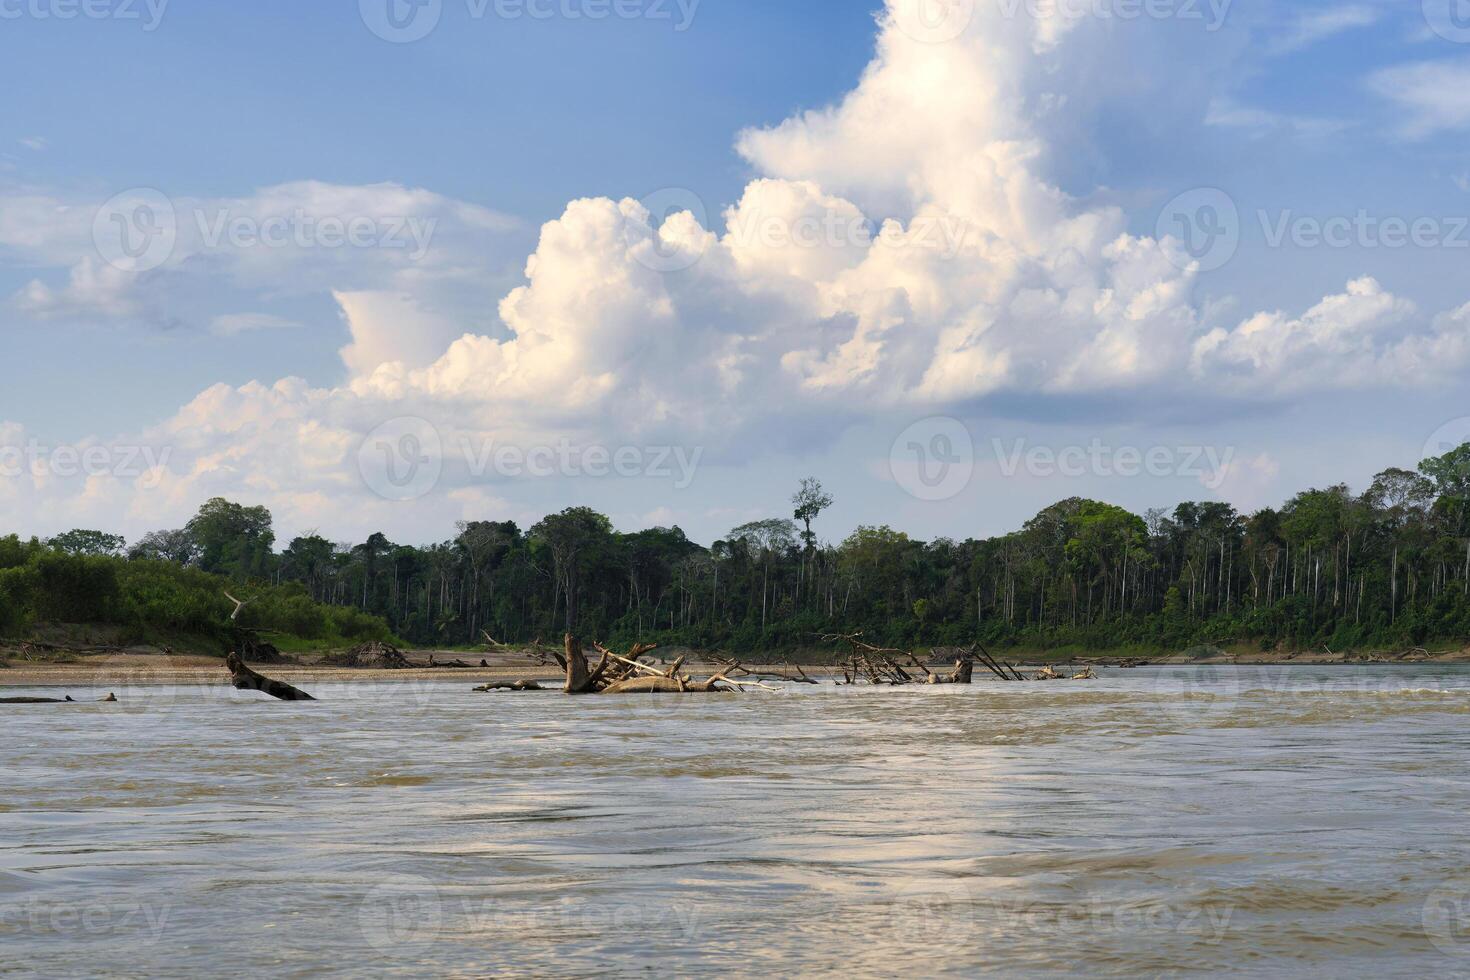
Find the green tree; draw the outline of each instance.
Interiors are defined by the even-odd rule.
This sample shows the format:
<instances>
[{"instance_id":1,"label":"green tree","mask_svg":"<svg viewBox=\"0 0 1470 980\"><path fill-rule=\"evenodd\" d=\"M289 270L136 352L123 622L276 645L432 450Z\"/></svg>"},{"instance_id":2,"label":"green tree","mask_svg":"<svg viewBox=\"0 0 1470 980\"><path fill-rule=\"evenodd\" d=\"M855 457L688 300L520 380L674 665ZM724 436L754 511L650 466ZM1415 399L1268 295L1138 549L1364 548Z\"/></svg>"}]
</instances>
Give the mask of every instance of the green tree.
<instances>
[{"instance_id":1,"label":"green tree","mask_svg":"<svg viewBox=\"0 0 1470 980\"><path fill-rule=\"evenodd\" d=\"M819 480L815 476L801 479L799 490L790 498L795 506L794 517L805 525L801 536L808 553L814 550L816 541L812 528L812 523L822 512L833 504L833 498L825 492Z\"/></svg>"},{"instance_id":2,"label":"green tree","mask_svg":"<svg viewBox=\"0 0 1470 980\"><path fill-rule=\"evenodd\" d=\"M133 560L145 560L166 561L185 566L195 565L199 558L200 550L198 544L190 533L184 529L150 531L129 549L128 557Z\"/></svg>"},{"instance_id":3,"label":"green tree","mask_svg":"<svg viewBox=\"0 0 1470 980\"><path fill-rule=\"evenodd\" d=\"M248 507L220 498L213 498L202 506L196 516L187 523L186 529L200 549L200 567L206 571L238 578L263 576L268 572L273 554L274 537L271 514L265 506Z\"/></svg>"},{"instance_id":4,"label":"green tree","mask_svg":"<svg viewBox=\"0 0 1470 980\"><path fill-rule=\"evenodd\" d=\"M603 515L587 507L573 507L545 518L531 529L530 537L550 550L553 559L555 578L565 604L565 627L568 632L575 632L579 621L579 602L582 579L589 566L606 552L612 537L611 522Z\"/></svg>"},{"instance_id":5,"label":"green tree","mask_svg":"<svg viewBox=\"0 0 1470 980\"><path fill-rule=\"evenodd\" d=\"M75 529L48 539L47 544L54 549L71 555L94 556L116 556L121 554L126 543L122 536L95 530Z\"/></svg>"}]
</instances>

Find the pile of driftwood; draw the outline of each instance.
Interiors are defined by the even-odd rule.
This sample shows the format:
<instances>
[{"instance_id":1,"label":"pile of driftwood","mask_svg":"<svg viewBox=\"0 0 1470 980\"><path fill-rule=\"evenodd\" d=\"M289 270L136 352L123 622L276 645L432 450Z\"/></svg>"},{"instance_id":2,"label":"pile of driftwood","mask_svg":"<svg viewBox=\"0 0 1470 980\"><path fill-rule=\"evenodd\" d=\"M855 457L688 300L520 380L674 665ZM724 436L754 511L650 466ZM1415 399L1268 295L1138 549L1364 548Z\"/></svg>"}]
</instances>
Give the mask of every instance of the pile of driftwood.
<instances>
[{"instance_id":1,"label":"pile of driftwood","mask_svg":"<svg viewBox=\"0 0 1470 980\"><path fill-rule=\"evenodd\" d=\"M407 669L413 666L403 652L391 644L379 641L372 641L353 648L342 654L326 657L321 661L322 665L347 668L395 669Z\"/></svg>"},{"instance_id":2,"label":"pile of driftwood","mask_svg":"<svg viewBox=\"0 0 1470 980\"><path fill-rule=\"evenodd\" d=\"M570 634L565 635L563 649L559 651L540 646L533 648L533 655L546 666L556 665L565 675L563 691L570 695L611 694L731 693L749 687L767 687L760 680L739 679L743 669L739 663L731 663L706 679L696 679L682 671L686 658L680 657L668 668L642 662L657 647L652 644L635 644L626 655L619 654L598 643L590 645L599 656L596 666L590 664L580 639ZM491 684L475 689L479 691L502 690L524 691L544 689L533 681L523 680L506 683Z\"/></svg>"},{"instance_id":3,"label":"pile of driftwood","mask_svg":"<svg viewBox=\"0 0 1470 980\"><path fill-rule=\"evenodd\" d=\"M809 677L799 664L784 663L779 670L752 670L743 666L734 659L711 654L708 659L725 668L727 673L749 678L760 679L791 683L818 685L819 681Z\"/></svg>"},{"instance_id":4,"label":"pile of driftwood","mask_svg":"<svg viewBox=\"0 0 1470 980\"><path fill-rule=\"evenodd\" d=\"M863 641L861 633L853 634L827 634L822 637L823 642L847 644L848 652L834 660L833 667L842 674L842 684L852 685L865 681L872 685L900 686L910 684L972 684L975 664L979 663L1006 681L1024 679L1007 664L1004 669L977 645L957 651L953 670L938 675L911 652L890 648L881 648Z\"/></svg>"},{"instance_id":5,"label":"pile of driftwood","mask_svg":"<svg viewBox=\"0 0 1470 980\"><path fill-rule=\"evenodd\" d=\"M1097 678L1090 669L1071 675L1061 674L1048 665L1029 677L1010 664L995 658L978 642L967 648L934 649L935 659L954 659L953 669L939 674L909 651L878 647L861 640L862 633L852 634L827 634L822 637L824 642L845 644L848 648L846 655L835 659L833 667L842 674L842 684L852 685L866 681L872 685L898 686L912 684L973 684L974 667L979 664L1004 682L1061 679L1088 680Z\"/></svg>"},{"instance_id":6,"label":"pile of driftwood","mask_svg":"<svg viewBox=\"0 0 1470 980\"><path fill-rule=\"evenodd\" d=\"M291 662L278 648L263 638L262 631L246 628L234 627L232 647L245 658L256 663L269 664L283 664Z\"/></svg>"}]
</instances>

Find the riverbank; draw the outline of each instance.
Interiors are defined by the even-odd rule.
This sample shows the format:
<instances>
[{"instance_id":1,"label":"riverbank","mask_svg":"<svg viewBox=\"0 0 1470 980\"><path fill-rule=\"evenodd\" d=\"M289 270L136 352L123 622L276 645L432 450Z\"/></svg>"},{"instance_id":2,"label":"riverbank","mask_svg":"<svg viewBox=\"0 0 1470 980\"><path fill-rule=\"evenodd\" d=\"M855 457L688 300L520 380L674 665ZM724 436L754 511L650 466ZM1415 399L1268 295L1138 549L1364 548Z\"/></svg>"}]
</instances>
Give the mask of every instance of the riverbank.
<instances>
[{"instance_id":1,"label":"riverbank","mask_svg":"<svg viewBox=\"0 0 1470 980\"><path fill-rule=\"evenodd\" d=\"M23 656L13 649L0 649L0 687L77 686L97 687L157 684L200 686L226 685L230 680L221 658L195 654L177 654L142 648L105 652L53 650ZM262 666L272 676L292 684L331 682L413 682L455 680L471 685L526 679L555 685L561 678L558 668L537 663L524 653L475 655L459 651L404 651L409 667L397 669L342 666L320 662L334 657L333 652L293 656L289 662ZM1023 669L1063 664L1104 668L1206 666L1342 666L1444 664L1470 663L1470 650L1330 653L1324 650L1291 652L1198 648L1193 651L1152 656L1084 655L1030 651L1002 653L999 657ZM814 677L832 676L831 668L804 663L802 670ZM701 664L698 653L677 650L665 658L688 654L690 664ZM784 670L785 661L761 665L747 664L753 669Z\"/></svg>"}]
</instances>

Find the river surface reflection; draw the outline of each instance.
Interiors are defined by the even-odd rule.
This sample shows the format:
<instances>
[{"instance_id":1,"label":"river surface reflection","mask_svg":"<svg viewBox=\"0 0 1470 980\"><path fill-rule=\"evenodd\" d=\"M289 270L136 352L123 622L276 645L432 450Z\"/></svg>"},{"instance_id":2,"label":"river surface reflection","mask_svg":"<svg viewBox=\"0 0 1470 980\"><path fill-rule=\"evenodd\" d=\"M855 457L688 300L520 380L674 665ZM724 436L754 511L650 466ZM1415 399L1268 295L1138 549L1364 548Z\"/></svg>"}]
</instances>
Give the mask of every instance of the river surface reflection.
<instances>
[{"instance_id":1,"label":"river surface reflection","mask_svg":"<svg viewBox=\"0 0 1470 980\"><path fill-rule=\"evenodd\" d=\"M693 975L1054 975L1060 973L1423 976L1470 972L1470 669L1427 665L1389 668L1237 668L1108 670L1099 681L881 690L824 686L738 696L570 698L554 693L472 695L466 683L313 685L319 703L283 704L217 687L133 687L115 704L3 708L0 814L0 973L149 976L378 974Z\"/></svg>"}]
</instances>

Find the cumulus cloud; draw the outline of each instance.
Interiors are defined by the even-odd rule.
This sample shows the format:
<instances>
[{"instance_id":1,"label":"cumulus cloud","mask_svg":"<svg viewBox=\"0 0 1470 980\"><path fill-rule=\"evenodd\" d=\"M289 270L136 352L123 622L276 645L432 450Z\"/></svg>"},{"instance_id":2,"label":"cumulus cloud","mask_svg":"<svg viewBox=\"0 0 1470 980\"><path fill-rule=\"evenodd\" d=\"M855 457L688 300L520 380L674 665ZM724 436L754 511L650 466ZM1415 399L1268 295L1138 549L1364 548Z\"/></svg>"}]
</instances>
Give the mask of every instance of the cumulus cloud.
<instances>
[{"instance_id":1,"label":"cumulus cloud","mask_svg":"<svg viewBox=\"0 0 1470 980\"><path fill-rule=\"evenodd\" d=\"M1413 303L1390 293L1371 276L1348 283L1345 293L1328 296L1298 318L1280 312L1258 313L1231 330L1215 329L1195 341L1191 371L1200 380L1219 379L1263 393L1278 395L1297 391L1381 386L1390 382L1447 379L1460 370L1470 349L1464 310L1439 317L1424 325Z\"/></svg>"}]
</instances>

